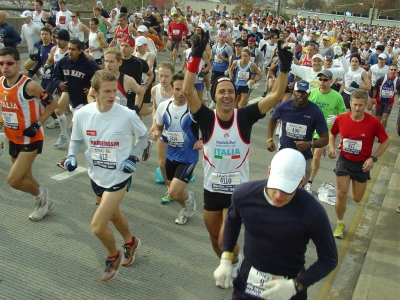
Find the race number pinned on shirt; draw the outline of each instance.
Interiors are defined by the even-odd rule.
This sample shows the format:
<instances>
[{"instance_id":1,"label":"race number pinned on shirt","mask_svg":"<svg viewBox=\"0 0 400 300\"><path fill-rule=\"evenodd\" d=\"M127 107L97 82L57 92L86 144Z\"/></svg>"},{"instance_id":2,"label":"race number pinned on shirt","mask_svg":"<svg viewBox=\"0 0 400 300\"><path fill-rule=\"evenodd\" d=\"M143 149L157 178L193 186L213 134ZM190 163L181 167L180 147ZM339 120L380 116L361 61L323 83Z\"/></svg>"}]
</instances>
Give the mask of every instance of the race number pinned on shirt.
<instances>
[{"instance_id":1,"label":"race number pinned on shirt","mask_svg":"<svg viewBox=\"0 0 400 300\"><path fill-rule=\"evenodd\" d=\"M240 184L240 172L226 173L212 172L212 188L214 191L233 192L236 186Z\"/></svg>"},{"instance_id":2,"label":"race number pinned on shirt","mask_svg":"<svg viewBox=\"0 0 400 300\"><path fill-rule=\"evenodd\" d=\"M178 29L173 29L172 32L174 36L179 36L180 32L180 30Z\"/></svg>"},{"instance_id":3,"label":"race number pinned on shirt","mask_svg":"<svg viewBox=\"0 0 400 300\"><path fill-rule=\"evenodd\" d=\"M307 132L307 126L305 125L298 124L287 122L286 125L286 135L291 138L296 139L302 139L302 141L305 137Z\"/></svg>"},{"instance_id":4,"label":"race number pinned on shirt","mask_svg":"<svg viewBox=\"0 0 400 300\"><path fill-rule=\"evenodd\" d=\"M117 158L116 155L117 151L113 148L109 148L91 147L91 157L93 161L93 165L96 166L106 169L116 169Z\"/></svg>"},{"instance_id":5,"label":"race number pinned on shirt","mask_svg":"<svg viewBox=\"0 0 400 300\"><path fill-rule=\"evenodd\" d=\"M17 113L15 112L5 112L1 111L4 122L4 126L5 126L11 129L18 129L18 120Z\"/></svg>"},{"instance_id":6,"label":"race number pinned on shirt","mask_svg":"<svg viewBox=\"0 0 400 300\"><path fill-rule=\"evenodd\" d=\"M345 138L344 138L342 143L343 145L343 151L347 153L354 154L359 154L361 153L362 145L362 141L358 140L353 140Z\"/></svg>"},{"instance_id":7,"label":"race number pinned on shirt","mask_svg":"<svg viewBox=\"0 0 400 300\"><path fill-rule=\"evenodd\" d=\"M254 296L261 298L260 294L267 289L263 286L269 281L279 279L283 279L287 278L283 276L279 276L264 272L258 271L256 268L252 267L251 268L247 279L245 293Z\"/></svg>"},{"instance_id":8,"label":"race number pinned on shirt","mask_svg":"<svg viewBox=\"0 0 400 300\"><path fill-rule=\"evenodd\" d=\"M250 73L245 71L238 71L238 79L241 80L247 81L249 79Z\"/></svg>"},{"instance_id":9,"label":"race number pinned on shirt","mask_svg":"<svg viewBox=\"0 0 400 300\"><path fill-rule=\"evenodd\" d=\"M165 131L167 139L168 139L168 145L172 147L183 147L184 145L184 140L183 133L181 132Z\"/></svg>"},{"instance_id":10,"label":"race number pinned on shirt","mask_svg":"<svg viewBox=\"0 0 400 300\"><path fill-rule=\"evenodd\" d=\"M384 98L389 99L393 96L394 92L393 90L382 90L381 93L381 98Z\"/></svg>"}]
</instances>

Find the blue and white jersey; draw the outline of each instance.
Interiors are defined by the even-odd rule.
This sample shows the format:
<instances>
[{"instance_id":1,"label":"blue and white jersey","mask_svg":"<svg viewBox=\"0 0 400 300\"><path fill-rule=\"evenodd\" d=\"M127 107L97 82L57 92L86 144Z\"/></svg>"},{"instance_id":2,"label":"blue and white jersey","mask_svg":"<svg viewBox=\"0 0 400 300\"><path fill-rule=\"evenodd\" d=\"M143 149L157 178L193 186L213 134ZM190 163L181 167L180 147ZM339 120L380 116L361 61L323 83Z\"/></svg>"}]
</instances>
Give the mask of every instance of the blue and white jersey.
<instances>
[{"instance_id":1,"label":"blue and white jersey","mask_svg":"<svg viewBox=\"0 0 400 300\"><path fill-rule=\"evenodd\" d=\"M166 156L170 161L176 161L184 163L196 163L198 160L198 150L193 150L193 146L198 139L198 125L194 122L189 110L187 103L181 106L174 105L174 100L161 102L158 107L154 118L157 124L164 127L164 133L168 141Z\"/></svg>"},{"instance_id":2,"label":"blue and white jersey","mask_svg":"<svg viewBox=\"0 0 400 300\"><path fill-rule=\"evenodd\" d=\"M251 73L251 69L252 61L248 61L250 62L243 68L241 65L240 61L238 61L234 72L234 82L236 87L243 86L247 86L247 83L250 78Z\"/></svg>"},{"instance_id":3,"label":"blue and white jersey","mask_svg":"<svg viewBox=\"0 0 400 300\"><path fill-rule=\"evenodd\" d=\"M231 47L227 44L225 44L222 46L218 45L220 44L214 44L212 48L212 56L214 60L212 66L212 70L218 72L223 72L227 70L228 68L229 62L223 60L219 58L218 59L218 54L220 54L224 57L227 58L233 55L233 51Z\"/></svg>"}]
</instances>

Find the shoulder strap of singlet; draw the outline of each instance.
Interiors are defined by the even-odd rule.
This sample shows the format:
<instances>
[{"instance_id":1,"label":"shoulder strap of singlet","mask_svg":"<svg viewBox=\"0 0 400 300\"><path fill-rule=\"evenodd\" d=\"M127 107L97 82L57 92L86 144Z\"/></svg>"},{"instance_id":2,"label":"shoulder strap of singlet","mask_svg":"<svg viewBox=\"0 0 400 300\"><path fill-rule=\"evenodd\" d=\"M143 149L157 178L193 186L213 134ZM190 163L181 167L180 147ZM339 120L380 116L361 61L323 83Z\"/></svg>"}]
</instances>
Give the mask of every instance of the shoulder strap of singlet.
<instances>
[{"instance_id":1,"label":"shoulder strap of singlet","mask_svg":"<svg viewBox=\"0 0 400 300\"><path fill-rule=\"evenodd\" d=\"M126 97L127 95L124 88L124 78L125 74L121 72L120 71L120 75L118 79L118 90Z\"/></svg>"}]
</instances>

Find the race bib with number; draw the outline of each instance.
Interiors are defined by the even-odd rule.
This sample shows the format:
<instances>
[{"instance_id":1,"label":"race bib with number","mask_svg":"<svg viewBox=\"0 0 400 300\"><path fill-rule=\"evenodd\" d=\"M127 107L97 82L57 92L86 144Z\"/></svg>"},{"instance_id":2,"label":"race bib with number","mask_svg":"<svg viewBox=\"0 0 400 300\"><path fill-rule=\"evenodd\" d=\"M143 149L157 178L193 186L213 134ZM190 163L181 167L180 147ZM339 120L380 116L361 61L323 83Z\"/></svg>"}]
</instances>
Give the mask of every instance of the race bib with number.
<instances>
[{"instance_id":1,"label":"race bib with number","mask_svg":"<svg viewBox=\"0 0 400 300\"><path fill-rule=\"evenodd\" d=\"M173 30L172 31L173 35L178 36L180 34L180 30L179 29L175 29Z\"/></svg>"},{"instance_id":2,"label":"race bib with number","mask_svg":"<svg viewBox=\"0 0 400 300\"><path fill-rule=\"evenodd\" d=\"M214 56L214 62L218 63L222 63L223 61L223 60L218 58L218 54L217 54L215 55Z\"/></svg>"},{"instance_id":3,"label":"race bib with number","mask_svg":"<svg viewBox=\"0 0 400 300\"><path fill-rule=\"evenodd\" d=\"M176 132L166 131L166 136L168 140L168 145L172 147L183 147L184 145L184 140L183 133L181 132Z\"/></svg>"},{"instance_id":4,"label":"race bib with number","mask_svg":"<svg viewBox=\"0 0 400 300\"><path fill-rule=\"evenodd\" d=\"M286 125L286 135L291 138L298 139L304 139L306 135L307 131L307 126L305 125L298 124L287 122Z\"/></svg>"},{"instance_id":5,"label":"race bib with number","mask_svg":"<svg viewBox=\"0 0 400 300\"><path fill-rule=\"evenodd\" d=\"M117 159L116 155L117 151L116 149L112 148L91 147L91 156L93 163L94 166L97 166L106 169L116 169Z\"/></svg>"},{"instance_id":6,"label":"race bib with number","mask_svg":"<svg viewBox=\"0 0 400 300\"><path fill-rule=\"evenodd\" d=\"M361 153L362 145L362 141L358 140L353 140L345 138L344 138L342 142L343 144L343 151L344 151L351 154L359 154Z\"/></svg>"},{"instance_id":7,"label":"race bib with number","mask_svg":"<svg viewBox=\"0 0 400 300\"><path fill-rule=\"evenodd\" d=\"M390 98L392 97L394 93L393 90L382 90L381 93L381 98Z\"/></svg>"},{"instance_id":8,"label":"race bib with number","mask_svg":"<svg viewBox=\"0 0 400 300\"><path fill-rule=\"evenodd\" d=\"M212 172L212 189L215 191L233 192L236 186L240 184L240 172L226 173Z\"/></svg>"},{"instance_id":9,"label":"race bib with number","mask_svg":"<svg viewBox=\"0 0 400 300\"><path fill-rule=\"evenodd\" d=\"M258 271L256 268L252 267L251 268L247 279L245 293L251 295L262 298L260 296L260 294L267 289L263 286L269 281L279 279L283 279L287 278L283 276L279 276L264 272Z\"/></svg>"},{"instance_id":10,"label":"race bib with number","mask_svg":"<svg viewBox=\"0 0 400 300\"><path fill-rule=\"evenodd\" d=\"M17 113L13 112L3 112L2 110L2 115L4 123L4 127L5 126L11 129L18 129L18 120Z\"/></svg>"},{"instance_id":11,"label":"race bib with number","mask_svg":"<svg viewBox=\"0 0 400 300\"><path fill-rule=\"evenodd\" d=\"M238 79L241 80L247 81L249 79L250 75L250 73L245 71L238 71Z\"/></svg>"}]
</instances>

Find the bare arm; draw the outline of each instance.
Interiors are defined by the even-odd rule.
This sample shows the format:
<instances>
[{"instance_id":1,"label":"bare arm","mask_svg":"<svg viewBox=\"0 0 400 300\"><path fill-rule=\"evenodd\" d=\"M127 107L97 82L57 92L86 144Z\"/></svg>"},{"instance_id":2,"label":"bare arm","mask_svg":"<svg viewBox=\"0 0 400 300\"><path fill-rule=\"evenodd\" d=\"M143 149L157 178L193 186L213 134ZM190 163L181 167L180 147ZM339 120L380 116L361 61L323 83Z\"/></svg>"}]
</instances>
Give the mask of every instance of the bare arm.
<instances>
[{"instance_id":1,"label":"bare arm","mask_svg":"<svg viewBox=\"0 0 400 300\"><path fill-rule=\"evenodd\" d=\"M364 81L364 85L360 85L359 89L360 88L364 90L367 91L369 91L371 88L371 80L370 80L367 72L365 71L364 71L361 76L362 80Z\"/></svg>"},{"instance_id":2,"label":"bare arm","mask_svg":"<svg viewBox=\"0 0 400 300\"><path fill-rule=\"evenodd\" d=\"M126 88L129 89L130 89L136 94L135 99L135 106L141 107L143 100L144 93L141 87L136 81L135 79L129 76L125 75L125 81L124 86L126 83Z\"/></svg>"},{"instance_id":3,"label":"bare arm","mask_svg":"<svg viewBox=\"0 0 400 300\"><path fill-rule=\"evenodd\" d=\"M91 87L87 95L87 99L88 103L91 103L96 101L94 94L94 89Z\"/></svg>"},{"instance_id":4,"label":"bare arm","mask_svg":"<svg viewBox=\"0 0 400 300\"><path fill-rule=\"evenodd\" d=\"M258 106L261 114L265 114L279 102L282 98L284 94L287 84L289 73L283 73L279 72L277 79L276 79L272 89L271 93L269 94L264 98L260 101L258 102Z\"/></svg>"},{"instance_id":5,"label":"bare arm","mask_svg":"<svg viewBox=\"0 0 400 300\"><path fill-rule=\"evenodd\" d=\"M41 95L44 90L37 82L33 81L29 81L27 85L26 83L25 90L25 92L29 95L36 98L41 99ZM56 100L52 99L51 103L46 106L44 111L43 111L42 115L40 115L38 119L42 124L49 118L56 108L58 104ZM35 121L37 120L32 120L32 124Z\"/></svg>"},{"instance_id":6,"label":"bare arm","mask_svg":"<svg viewBox=\"0 0 400 300\"><path fill-rule=\"evenodd\" d=\"M229 78L233 80L233 73L237 66L237 60L235 60L232 64L230 68L229 69Z\"/></svg>"}]
</instances>

